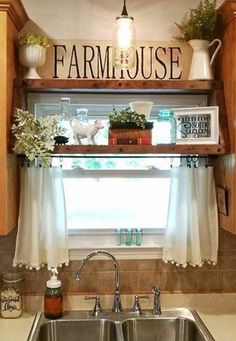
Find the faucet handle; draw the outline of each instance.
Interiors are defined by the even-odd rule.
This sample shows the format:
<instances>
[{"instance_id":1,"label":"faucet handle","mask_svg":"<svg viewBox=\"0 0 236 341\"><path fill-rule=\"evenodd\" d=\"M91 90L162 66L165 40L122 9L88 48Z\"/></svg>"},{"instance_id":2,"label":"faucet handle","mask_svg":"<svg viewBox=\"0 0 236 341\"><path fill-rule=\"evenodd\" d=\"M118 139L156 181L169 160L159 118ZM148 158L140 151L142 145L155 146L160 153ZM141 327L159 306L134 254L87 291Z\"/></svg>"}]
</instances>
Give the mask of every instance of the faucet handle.
<instances>
[{"instance_id":1,"label":"faucet handle","mask_svg":"<svg viewBox=\"0 0 236 341\"><path fill-rule=\"evenodd\" d=\"M160 293L160 287L159 286L155 286L155 284L152 288L152 292L156 295L159 295Z\"/></svg>"},{"instance_id":2,"label":"faucet handle","mask_svg":"<svg viewBox=\"0 0 236 341\"><path fill-rule=\"evenodd\" d=\"M98 316L100 312L101 313L102 312L102 308L100 302L100 296L85 296L84 299L86 300L90 300L94 299L95 301L95 303L93 311L93 316Z\"/></svg>"},{"instance_id":3,"label":"faucet handle","mask_svg":"<svg viewBox=\"0 0 236 341\"><path fill-rule=\"evenodd\" d=\"M154 286L152 287L152 291L154 294L153 310L153 314L155 315L160 315L161 313L160 295L160 287L158 286Z\"/></svg>"},{"instance_id":4,"label":"faucet handle","mask_svg":"<svg viewBox=\"0 0 236 341\"><path fill-rule=\"evenodd\" d=\"M132 308L133 313L134 312L138 312L136 313L141 314L142 310L141 309L140 303L140 299L148 299L149 297L148 295L144 295L140 296L139 295L135 295L134 304Z\"/></svg>"}]
</instances>

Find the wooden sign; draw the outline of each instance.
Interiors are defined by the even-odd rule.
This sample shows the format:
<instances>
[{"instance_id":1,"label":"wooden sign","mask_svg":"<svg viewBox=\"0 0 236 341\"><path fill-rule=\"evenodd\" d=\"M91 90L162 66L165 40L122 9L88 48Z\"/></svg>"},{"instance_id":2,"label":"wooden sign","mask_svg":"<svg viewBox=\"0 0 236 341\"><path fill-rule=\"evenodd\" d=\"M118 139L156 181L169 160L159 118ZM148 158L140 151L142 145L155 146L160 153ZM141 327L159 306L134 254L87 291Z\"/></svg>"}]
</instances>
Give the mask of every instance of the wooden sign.
<instances>
[{"instance_id":1,"label":"wooden sign","mask_svg":"<svg viewBox=\"0 0 236 341\"><path fill-rule=\"evenodd\" d=\"M177 80L186 78L189 69L191 50L187 44L180 44L176 41L170 42L140 42L136 49L136 59L135 66L129 70L123 70L115 69L112 64L112 49L111 42L103 41L82 41L62 40L60 41L50 41L50 46L47 52L47 60L45 64L39 71L43 78L68 79L103 79L108 80L112 79L117 80L123 79L130 80Z\"/></svg>"}]
</instances>

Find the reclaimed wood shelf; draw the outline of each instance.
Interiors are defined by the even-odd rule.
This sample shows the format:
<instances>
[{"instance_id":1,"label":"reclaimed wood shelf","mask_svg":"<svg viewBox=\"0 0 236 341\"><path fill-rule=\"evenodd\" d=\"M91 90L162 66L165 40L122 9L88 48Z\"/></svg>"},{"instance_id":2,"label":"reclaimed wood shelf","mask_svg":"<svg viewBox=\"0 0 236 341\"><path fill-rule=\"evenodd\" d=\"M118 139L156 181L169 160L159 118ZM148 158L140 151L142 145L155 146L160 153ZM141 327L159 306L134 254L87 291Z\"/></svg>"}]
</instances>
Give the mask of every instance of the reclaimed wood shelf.
<instances>
[{"instance_id":1,"label":"reclaimed wood shelf","mask_svg":"<svg viewBox=\"0 0 236 341\"><path fill-rule=\"evenodd\" d=\"M208 155L225 154L226 152L224 146L220 145L199 145L166 145L162 145L104 145L59 145L55 147L53 154L64 155L62 154L72 155L76 154L80 155L87 154L91 155L108 154L132 154L136 155L139 154L143 155L147 154L152 155L165 154L176 155L174 154L189 155Z\"/></svg>"},{"instance_id":2,"label":"reclaimed wood shelf","mask_svg":"<svg viewBox=\"0 0 236 341\"><path fill-rule=\"evenodd\" d=\"M220 81L216 81L212 80L206 81L170 80L156 81L158 80L88 80L66 79L23 79L21 80L15 80L14 84L15 88L21 88L26 91L43 91L45 90L55 92L62 92L86 90L105 90L109 91L120 90L130 90L130 91L147 89L151 91L159 92L178 93L182 92L187 93L207 93L216 90L223 90L223 83Z\"/></svg>"},{"instance_id":3,"label":"reclaimed wood shelf","mask_svg":"<svg viewBox=\"0 0 236 341\"><path fill-rule=\"evenodd\" d=\"M65 93L94 92L98 94L107 93L119 93L123 92L128 93L135 93L184 94L208 94L209 102L219 106L219 119L220 133L219 144L215 145L203 145L199 144L193 145L155 145L149 146L145 145L120 145L114 146L102 145L98 146L84 145L74 145L56 146L54 154L66 154L70 155L93 154L144 154L152 154L156 155L161 154L178 154L187 155L191 154L206 155L220 155L229 153L229 139L227 117L225 107L223 85L222 81L210 80L200 81L178 80L101 80L67 79L21 79L14 81L14 89L15 103L27 102L27 93L32 92L39 92L44 93L48 92L57 93Z\"/></svg>"}]
</instances>

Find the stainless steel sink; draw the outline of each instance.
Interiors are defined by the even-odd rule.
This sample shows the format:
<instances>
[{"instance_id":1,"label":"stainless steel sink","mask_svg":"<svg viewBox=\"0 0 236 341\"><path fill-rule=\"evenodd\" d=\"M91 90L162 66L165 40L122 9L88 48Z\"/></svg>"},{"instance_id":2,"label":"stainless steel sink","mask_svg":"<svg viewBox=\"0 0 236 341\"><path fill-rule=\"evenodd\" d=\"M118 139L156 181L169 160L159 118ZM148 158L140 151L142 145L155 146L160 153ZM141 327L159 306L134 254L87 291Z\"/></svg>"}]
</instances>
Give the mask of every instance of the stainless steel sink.
<instances>
[{"instance_id":1,"label":"stainless steel sink","mask_svg":"<svg viewBox=\"0 0 236 341\"><path fill-rule=\"evenodd\" d=\"M68 321L55 321L48 323L43 324L40 329L37 341L66 341L64 340L73 341L95 341L99 340L104 341L117 340L116 333L116 328L115 323L107 320L102 319L100 320L90 320Z\"/></svg>"},{"instance_id":2,"label":"stainless steel sink","mask_svg":"<svg viewBox=\"0 0 236 341\"><path fill-rule=\"evenodd\" d=\"M129 341L150 341L152 340L159 341L205 341L204 334L200 330L195 322L192 321L185 318L179 318L175 319L169 318L167 319L162 319L158 320L152 319L133 319L125 321L122 324L124 336L124 340Z\"/></svg>"},{"instance_id":3,"label":"stainless steel sink","mask_svg":"<svg viewBox=\"0 0 236 341\"><path fill-rule=\"evenodd\" d=\"M150 310L144 310L142 315L130 312L113 313L109 312L104 312L98 317L93 317L91 313L79 311L66 312L62 318L55 321L45 319L42 313L37 314L27 341L215 341L201 320L196 312L188 309L174 309L172 310L164 310L160 316L154 316Z\"/></svg>"}]
</instances>

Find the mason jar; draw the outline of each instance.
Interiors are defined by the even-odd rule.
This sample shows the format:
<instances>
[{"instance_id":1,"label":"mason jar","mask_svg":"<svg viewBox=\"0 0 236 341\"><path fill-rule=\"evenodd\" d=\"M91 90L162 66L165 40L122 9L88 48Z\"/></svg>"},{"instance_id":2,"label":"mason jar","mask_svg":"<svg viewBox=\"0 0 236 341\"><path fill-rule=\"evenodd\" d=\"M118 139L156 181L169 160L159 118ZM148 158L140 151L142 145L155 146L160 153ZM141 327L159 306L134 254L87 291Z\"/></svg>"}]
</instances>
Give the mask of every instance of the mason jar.
<instances>
[{"instance_id":1,"label":"mason jar","mask_svg":"<svg viewBox=\"0 0 236 341\"><path fill-rule=\"evenodd\" d=\"M21 275L17 273L8 273L2 275L2 285L0 297L1 307L1 316L4 318L16 318L20 317L23 311L22 296L22 283L23 279Z\"/></svg>"},{"instance_id":2,"label":"mason jar","mask_svg":"<svg viewBox=\"0 0 236 341\"><path fill-rule=\"evenodd\" d=\"M80 123L84 124L88 124L88 109L84 108L79 108L81 109L76 109L77 118Z\"/></svg>"},{"instance_id":3,"label":"mason jar","mask_svg":"<svg viewBox=\"0 0 236 341\"><path fill-rule=\"evenodd\" d=\"M176 120L175 120L173 111L172 111L168 109L160 109L158 115L157 114L156 128L155 126L156 142L158 144L175 144L176 142Z\"/></svg>"}]
</instances>

